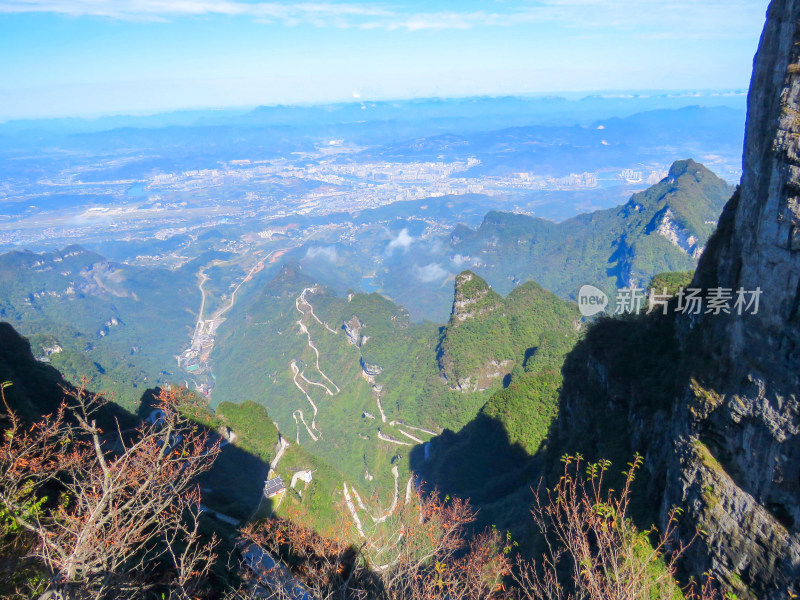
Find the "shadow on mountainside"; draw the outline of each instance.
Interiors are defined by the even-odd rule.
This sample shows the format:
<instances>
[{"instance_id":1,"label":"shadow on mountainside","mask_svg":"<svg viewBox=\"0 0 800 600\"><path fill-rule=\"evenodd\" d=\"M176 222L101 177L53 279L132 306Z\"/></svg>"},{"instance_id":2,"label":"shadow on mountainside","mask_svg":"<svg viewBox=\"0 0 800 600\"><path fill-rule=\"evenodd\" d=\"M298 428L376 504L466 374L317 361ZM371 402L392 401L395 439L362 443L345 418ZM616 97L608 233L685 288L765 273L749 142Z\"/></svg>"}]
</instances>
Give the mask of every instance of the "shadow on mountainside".
<instances>
[{"instance_id":1,"label":"shadow on mountainside","mask_svg":"<svg viewBox=\"0 0 800 600\"><path fill-rule=\"evenodd\" d=\"M409 460L411 467L420 477L424 489L437 491L444 495L470 499L471 504L479 510L475 527L479 529L494 525L501 529L507 529L521 536L529 525L528 508L533 497L531 489L538 471L537 462L520 444L512 444L502 422L481 413L457 433L447 429L427 445L417 445L410 451Z\"/></svg>"},{"instance_id":2,"label":"shadow on mountainside","mask_svg":"<svg viewBox=\"0 0 800 600\"><path fill-rule=\"evenodd\" d=\"M209 444L220 443L220 451L211 469L200 476L197 483L201 486L203 504L213 511L221 513L236 520L245 521L251 517L262 502L262 493L270 468L269 464L257 456L229 442L223 435L224 426L216 429L198 423L197 427L206 432L209 437ZM146 391L142 396L137 413L139 420L145 420L151 416L158 402L160 388L153 388ZM271 506L271 500L264 499L261 509Z\"/></svg>"},{"instance_id":3,"label":"shadow on mountainside","mask_svg":"<svg viewBox=\"0 0 800 600\"><path fill-rule=\"evenodd\" d=\"M0 382L10 382L12 386L5 388L4 393L9 406L28 422L34 421L46 414L55 413L65 398L65 391L76 389L55 368L34 358L29 341L21 335L7 322L0 322ZM116 422L124 429L135 427L137 420L135 416L120 406L109 402L98 411L95 416L99 425L104 429L116 428Z\"/></svg>"},{"instance_id":4,"label":"shadow on mountainside","mask_svg":"<svg viewBox=\"0 0 800 600\"><path fill-rule=\"evenodd\" d=\"M446 430L426 447L416 446L410 456L411 467L429 487L449 495L468 499L479 511L477 527L492 525L511 531L518 539L530 541L533 532L529 511L535 490L540 486L551 487L563 473L562 456L581 454L588 463L606 459L612 462L606 481L617 490L622 482L622 474L636 453L646 454L653 437L642 434L636 435L628 420L647 422L647 432L667 421L676 398L688 383L686 361L679 350L673 317L654 314L637 318L607 318L596 320L566 357L562 369L563 383L551 392L550 402L556 405L551 421L542 416L537 426L530 418L548 407L538 399L531 401L522 393L516 403L539 402L526 417L528 426L544 428L546 432L535 448L510 441L525 424L500 411L501 418L488 416L488 407L515 386L494 395L477 417L458 432ZM664 481L656 481L644 469L637 478L633 490L632 516L643 529L657 521Z\"/></svg>"},{"instance_id":5,"label":"shadow on mountainside","mask_svg":"<svg viewBox=\"0 0 800 600\"><path fill-rule=\"evenodd\" d=\"M34 358L28 340L22 336L8 323L0 322L0 382L10 382L11 386L5 388L4 393L8 406L28 422L36 421L45 415L54 413L65 399L67 393L76 388L65 380L57 369ZM211 470L203 474L198 482L203 491L203 502L215 510L237 519L248 519L259 505L265 480L270 466L258 457L232 444L224 444ZM94 415L99 427L110 434L115 431L132 432L152 411L158 389L149 389L142 396L137 414L133 414L113 402L107 402ZM207 428L211 440L218 440L222 436L216 431ZM5 407L0 407L0 413L5 412Z\"/></svg>"}]
</instances>

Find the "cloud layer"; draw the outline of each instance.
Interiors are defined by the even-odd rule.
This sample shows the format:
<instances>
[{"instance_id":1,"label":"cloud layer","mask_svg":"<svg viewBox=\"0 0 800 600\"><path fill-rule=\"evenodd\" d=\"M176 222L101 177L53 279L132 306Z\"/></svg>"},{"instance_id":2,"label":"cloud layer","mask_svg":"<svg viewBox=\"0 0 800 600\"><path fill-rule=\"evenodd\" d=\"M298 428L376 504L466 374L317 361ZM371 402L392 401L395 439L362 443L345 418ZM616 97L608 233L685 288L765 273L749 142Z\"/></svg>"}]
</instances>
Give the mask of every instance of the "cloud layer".
<instances>
[{"instance_id":1,"label":"cloud layer","mask_svg":"<svg viewBox=\"0 0 800 600\"><path fill-rule=\"evenodd\" d=\"M333 246L315 246L308 249L304 258L313 259L321 258L331 263L335 263L338 259L338 250Z\"/></svg>"},{"instance_id":2,"label":"cloud layer","mask_svg":"<svg viewBox=\"0 0 800 600\"><path fill-rule=\"evenodd\" d=\"M408 229L404 227L389 243L386 250L387 254L391 254L396 248L406 252L414 241L414 237L410 235Z\"/></svg>"},{"instance_id":3,"label":"cloud layer","mask_svg":"<svg viewBox=\"0 0 800 600\"><path fill-rule=\"evenodd\" d=\"M418 280L424 283L428 283L442 280L451 275L448 271L441 267L441 265L437 263L432 263L423 267L416 265L413 266L413 274Z\"/></svg>"},{"instance_id":4,"label":"cloud layer","mask_svg":"<svg viewBox=\"0 0 800 600\"><path fill-rule=\"evenodd\" d=\"M585 29L637 29L652 28L673 32L677 23L690 35L702 31L723 33L731 25L748 18L764 18L764 2L760 0L599 0L544 0L509 4L493 3L492 7L503 10L484 11L434 10L422 12L404 7L400 4L385 5L344 2L247 2L240 0L0 0L0 13L51 13L75 16L93 16L136 21L165 21L190 16L228 16L249 18L259 22L289 25L310 24L320 27L327 27L417 31L430 30L469 29L480 27L505 27L529 23L556 23L564 26Z\"/></svg>"}]
</instances>

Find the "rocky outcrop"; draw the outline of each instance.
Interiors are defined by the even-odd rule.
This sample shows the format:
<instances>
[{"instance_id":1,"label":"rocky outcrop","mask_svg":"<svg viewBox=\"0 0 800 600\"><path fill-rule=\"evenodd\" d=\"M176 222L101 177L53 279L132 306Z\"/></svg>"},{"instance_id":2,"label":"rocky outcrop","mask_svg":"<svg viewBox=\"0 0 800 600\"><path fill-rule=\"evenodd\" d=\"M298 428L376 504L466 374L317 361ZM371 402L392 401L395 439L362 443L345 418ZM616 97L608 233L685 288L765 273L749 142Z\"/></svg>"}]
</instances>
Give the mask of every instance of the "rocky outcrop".
<instances>
[{"instance_id":1,"label":"rocky outcrop","mask_svg":"<svg viewBox=\"0 0 800 600\"><path fill-rule=\"evenodd\" d=\"M135 295L123 288L124 277L119 269L107 261L100 261L83 268L79 273L84 280L80 285L80 290L84 293L94 295L109 295L122 298L132 297L136 300Z\"/></svg>"},{"instance_id":2,"label":"rocky outcrop","mask_svg":"<svg viewBox=\"0 0 800 600\"><path fill-rule=\"evenodd\" d=\"M507 343L510 334L504 300L485 280L470 271L464 271L455 278L454 298L451 316L441 338L437 354L441 377L452 390L466 393L485 390L492 385L493 381L508 374L513 366L513 361L508 359ZM475 344L479 340L492 340L491 343Z\"/></svg>"},{"instance_id":3,"label":"rocky outcrop","mask_svg":"<svg viewBox=\"0 0 800 600\"><path fill-rule=\"evenodd\" d=\"M456 276L454 299L451 316L451 323L455 324L460 323L502 308L502 298L482 279L470 271L465 271Z\"/></svg>"},{"instance_id":4,"label":"rocky outcrop","mask_svg":"<svg viewBox=\"0 0 800 600\"><path fill-rule=\"evenodd\" d=\"M687 329L697 327L702 330L706 348L738 377L756 370L767 378L785 385L796 385L800 379L800 331L798 313L800 302L800 216L800 39L797 29L797 20L800 16L800 1L772 1L755 65L748 102L748 113L744 154L744 169L739 196L727 206L723 215L725 223L713 240L713 252L699 266L696 282L706 287L721 286L728 288L762 289L761 308L756 315L729 315L685 324ZM762 351L756 354L746 350L756 346Z\"/></svg>"},{"instance_id":5,"label":"rocky outcrop","mask_svg":"<svg viewBox=\"0 0 800 600\"><path fill-rule=\"evenodd\" d=\"M361 358L360 363L363 373L368 377L374 377L382 373L382 368L378 365L365 362L363 358Z\"/></svg>"},{"instance_id":6,"label":"rocky outcrop","mask_svg":"<svg viewBox=\"0 0 800 600\"><path fill-rule=\"evenodd\" d=\"M344 322L342 328L344 329L347 339L350 344L360 348L362 344L361 330L364 326L355 314L349 321Z\"/></svg>"},{"instance_id":7,"label":"rocky outcrop","mask_svg":"<svg viewBox=\"0 0 800 600\"><path fill-rule=\"evenodd\" d=\"M740 290L752 304L737 307L732 301L727 311L649 317L633 323L601 323L570 358L559 427L562 444L586 448L600 412L612 413L628 426L620 436L633 450L644 453L650 476L648 493L664 528L671 507L680 506L684 511L677 534L687 543L703 530L687 551L684 566L695 575L708 572L740 598L779 600L800 592L800 287L800 0L772 0L755 63L749 96L742 183L723 211L717 230L703 252L692 286L705 289L704 297L721 288L735 299ZM655 228L673 242L682 243L678 231L663 231L664 218ZM602 456L604 441L597 436L590 451Z\"/></svg>"},{"instance_id":8,"label":"rocky outcrop","mask_svg":"<svg viewBox=\"0 0 800 600\"><path fill-rule=\"evenodd\" d=\"M679 222L675 220L675 216L671 209L667 207L658 213L654 218L651 224L656 233L664 237L671 243L690 256L695 259L699 259L703 251L703 247L699 245L699 238L691 232Z\"/></svg>"},{"instance_id":9,"label":"rocky outcrop","mask_svg":"<svg viewBox=\"0 0 800 600\"><path fill-rule=\"evenodd\" d=\"M712 532L692 549L692 559L714 571L741 595L782 599L800 590L800 389L800 169L800 0L774 0L771 4L754 67L749 96L743 174L739 192L726 207L719 227L700 263L693 286L760 292L758 309L678 318L677 332L685 353L698 347L704 360L704 387L688 386L676 408L675 453L667 460L668 484L662 503L683 503L700 526Z\"/></svg>"}]
</instances>

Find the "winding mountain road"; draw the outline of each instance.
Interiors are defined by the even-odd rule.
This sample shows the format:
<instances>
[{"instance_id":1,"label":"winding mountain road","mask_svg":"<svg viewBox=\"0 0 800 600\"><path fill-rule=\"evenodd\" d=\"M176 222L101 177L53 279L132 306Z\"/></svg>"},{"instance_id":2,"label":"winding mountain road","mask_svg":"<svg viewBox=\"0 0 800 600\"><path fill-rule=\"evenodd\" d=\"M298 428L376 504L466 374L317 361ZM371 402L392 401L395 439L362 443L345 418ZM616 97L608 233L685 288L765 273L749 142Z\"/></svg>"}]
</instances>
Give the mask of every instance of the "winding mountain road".
<instances>
[{"instance_id":1,"label":"winding mountain road","mask_svg":"<svg viewBox=\"0 0 800 600\"><path fill-rule=\"evenodd\" d=\"M379 412L380 413L382 422L385 423L387 422L387 418L385 414L383 409L380 395L381 391L380 387L376 385L373 385L372 390L374 396L375 396Z\"/></svg>"},{"instance_id":2,"label":"winding mountain road","mask_svg":"<svg viewBox=\"0 0 800 600\"><path fill-rule=\"evenodd\" d=\"M417 443L420 444L424 443L424 441L403 430L397 427L397 431Z\"/></svg>"},{"instance_id":3,"label":"winding mountain road","mask_svg":"<svg viewBox=\"0 0 800 600\"><path fill-rule=\"evenodd\" d=\"M299 423L302 422L312 440L316 442L323 437L316 423L318 408L309 392L312 386L322 388L328 396L332 397L342 392L339 387L320 367L320 351L314 343L307 321L311 317L333 334L337 333L325 323L319 319L313 310L313 306L307 298L307 294L315 292L319 289L316 285L304 289L295 300L295 306L302 316L296 322L299 328L299 335L307 335L307 344L315 354L315 366L323 382L312 381L305 374L305 370L299 368L297 359L291 359L290 364L293 374L293 381L296 387L303 393L313 410L313 414L310 427L305 420L302 410L295 410L293 414L297 427L297 440L299 444ZM305 388L298 379L306 383Z\"/></svg>"},{"instance_id":4,"label":"winding mountain road","mask_svg":"<svg viewBox=\"0 0 800 600\"><path fill-rule=\"evenodd\" d=\"M352 501L348 488L347 484L343 482L343 493L345 500L347 506L350 512L357 530L359 534L362 538L366 538L362 525Z\"/></svg>"},{"instance_id":5,"label":"winding mountain road","mask_svg":"<svg viewBox=\"0 0 800 600\"><path fill-rule=\"evenodd\" d=\"M440 434L441 430L438 432L433 431L424 428L412 426L402 421L397 420L393 420L388 423L392 426L402 426L408 429L419 431L435 436Z\"/></svg>"},{"instance_id":6,"label":"winding mountain road","mask_svg":"<svg viewBox=\"0 0 800 600\"><path fill-rule=\"evenodd\" d=\"M300 444L299 437L299 422L303 422L302 423L312 440L316 442L321 438L321 432L319 437L312 432L305 420L301 409L298 409L293 412L293 417L296 423L297 427L297 443ZM298 422L298 414L300 419Z\"/></svg>"},{"instance_id":7,"label":"winding mountain road","mask_svg":"<svg viewBox=\"0 0 800 600\"><path fill-rule=\"evenodd\" d=\"M304 295L308 292L316 293L319 289L316 285L310 288L305 288L301 294L296 300L296 307L302 314L304 310L300 309L300 303L305 304L308 308L309 312L314 319L332 333L337 334L338 332L330 327L327 323L320 320L313 310L313 307Z\"/></svg>"},{"instance_id":8,"label":"winding mountain road","mask_svg":"<svg viewBox=\"0 0 800 600\"><path fill-rule=\"evenodd\" d=\"M377 436L380 440L399 445L412 446L412 444L410 443L397 440L388 436L379 430Z\"/></svg>"},{"instance_id":9,"label":"winding mountain road","mask_svg":"<svg viewBox=\"0 0 800 600\"><path fill-rule=\"evenodd\" d=\"M304 289L295 300L295 306L301 317L296 321L299 335L306 335L307 345L314 352L316 369L321 379L319 382L308 379L297 358L290 361L295 386L303 393L313 410L313 415L310 427L304 418L303 411L298 409L293 412L293 417L296 423L296 438L299 444L301 423L314 442L323 437L316 424L318 408L310 394L311 388L322 388L327 396L332 397L340 393L341 389L320 367L320 352L315 343L310 328L314 322L334 334L339 333L318 317L308 296L317 292L320 288L316 285ZM391 504L387 511L377 517L369 511L355 487L344 482L342 488L345 501L359 535L367 540L358 511L364 511L376 525L384 522L396 512L400 498L399 470L397 465L393 465L391 470L394 481L394 492ZM401 421L389 421L383 409L381 398L382 386L374 384L368 374L364 373L368 380L373 383L371 391L375 398L381 418L381 422L393 428L410 441L406 442L386 434L379 427L377 438L385 442L401 446L411 446L425 443L420 434L437 435L434 431L420 427L411 426ZM405 486L405 505L410 504L413 494L413 474ZM408 431L420 432L415 435Z\"/></svg>"},{"instance_id":10,"label":"winding mountain road","mask_svg":"<svg viewBox=\"0 0 800 600\"><path fill-rule=\"evenodd\" d=\"M297 361L293 359L290 363L290 366L293 372L293 379L294 383L306 397L313 409L313 414L311 427L321 438L321 433L316 425L316 418L318 411L317 406L304 388L298 383L297 379L302 373L297 365ZM303 419L303 415L301 409L294 412L300 414L301 419ZM318 438L312 434L309 428L309 433L316 442ZM302 421L305 425L305 420ZM306 427L308 429L307 424Z\"/></svg>"},{"instance_id":11,"label":"winding mountain road","mask_svg":"<svg viewBox=\"0 0 800 600\"><path fill-rule=\"evenodd\" d=\"M394 465L392 469L392 473L394 477L394 497L391 505L388 511L382 517L371 517L375 523L382 523L394 513L397 506L399 495L399 487L398 483L399 477L399 473L397 465Z\"/></svg>"}]
</instances>

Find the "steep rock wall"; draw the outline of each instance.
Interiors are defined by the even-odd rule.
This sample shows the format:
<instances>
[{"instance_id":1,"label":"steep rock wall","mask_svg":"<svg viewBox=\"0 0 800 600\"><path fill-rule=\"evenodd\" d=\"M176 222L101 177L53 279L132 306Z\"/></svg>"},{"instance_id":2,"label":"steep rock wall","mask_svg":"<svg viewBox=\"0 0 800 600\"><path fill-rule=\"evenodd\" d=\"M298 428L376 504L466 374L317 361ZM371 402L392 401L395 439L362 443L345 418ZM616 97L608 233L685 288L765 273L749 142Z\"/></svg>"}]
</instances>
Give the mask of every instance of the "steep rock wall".
<instances>
[{"instance_id":1,"label":"steep rock wall","mask_svg":"<svg viewBox=\"0 0 800 600\"><path fill-rule=\"evenodd\" d=\"M648 493L664 528L671 506L684 508L678 535L686 542L693 539L698 528L704 532L691 543L684 565L695 576L708 571L740 597L777 600L800 592L800 310L800 0L772 0L756 58L750 91L741 187L728 204L702 256L692 286L748 292L761 290L758 312L730 310L730 314L652 315L637 322L607 322L598 324L568 361L559 422L560 450L587 448L598 457L611 447L600 435L591 436L599 421L609 414L628 422L623 437L629 451L643 452L650 477Z\"/></svg>"}]
</instances>

